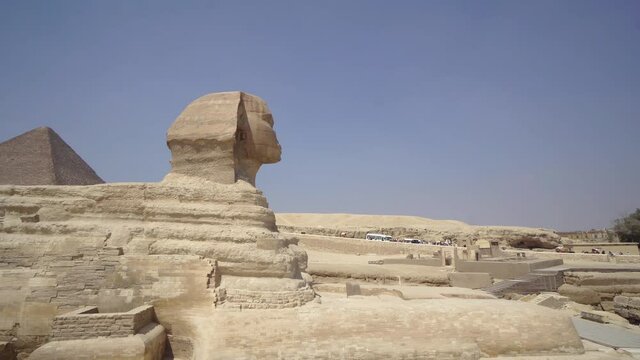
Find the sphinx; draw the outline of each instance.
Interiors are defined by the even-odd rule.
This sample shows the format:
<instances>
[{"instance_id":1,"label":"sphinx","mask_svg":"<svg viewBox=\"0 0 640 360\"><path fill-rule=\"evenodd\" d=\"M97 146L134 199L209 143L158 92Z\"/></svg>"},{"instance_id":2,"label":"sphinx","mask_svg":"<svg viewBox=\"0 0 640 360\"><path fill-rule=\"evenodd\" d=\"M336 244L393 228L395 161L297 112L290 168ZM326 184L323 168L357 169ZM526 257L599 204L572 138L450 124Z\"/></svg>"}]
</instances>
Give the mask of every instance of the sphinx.
<instances>
[{"instance_id":1,"label":"sphinx","mask_svg":"<svg viewBox=\"0 0 640 360\"><path fill-rule=\"evenodd\" d=\"M0 312L3 316L0 333L37 339L48 334L52 316L82 306L99 306L105 311L126 311L136 306L162 300L169 314L173 305L180 306L186 301L199 301L220 307L253 308L275 308L299 306L314 299L315 293L302 276L307 263L306 253L298 248L295 240L278 234L274 215L261 191L255 188L255 176L261 164L279 162L281 151L273 127L273 118L265 102L258 97L241 92L226 92L206 95L195 100L185 108L168 131L167 144L172 154L171 171L160 183L114 183L83 186L0 186L0 269L8 271L0 273L0 292L10 284L14 290L11 296L0 297Z\"/></svg>"},{"instance_id":2,"label":"sphinx","mask_svg":"<svg viewBox=\"0 0 640 360\"><path fill-rule=\"evenodd\" d=\"M477 359L482 357L561 354L575 357L585 352L568 316L541 307L498 300L455 299L419 300L327 297L320 301L305 273L308 257L295 240L279 233L265 197L254 185L260 166L280 161L281 149L273 128L273 118L264 100L242 92L225 92L201 96L186 107L167 131L167 145L171 152L171 170L160 183L116 183L81 186L0 186L0 340L17 337L26 354L48 340L54 316L88 306L98 307L101 312L126 312L147 304L153 305L159 322L175 342L180 338L189 340L194 358L378 358ZM89 342L72 340L64 348L54 340L39 349L39 354L59 354L62 358L75 351L86 352Z\"/></svg>"}]
</instances>

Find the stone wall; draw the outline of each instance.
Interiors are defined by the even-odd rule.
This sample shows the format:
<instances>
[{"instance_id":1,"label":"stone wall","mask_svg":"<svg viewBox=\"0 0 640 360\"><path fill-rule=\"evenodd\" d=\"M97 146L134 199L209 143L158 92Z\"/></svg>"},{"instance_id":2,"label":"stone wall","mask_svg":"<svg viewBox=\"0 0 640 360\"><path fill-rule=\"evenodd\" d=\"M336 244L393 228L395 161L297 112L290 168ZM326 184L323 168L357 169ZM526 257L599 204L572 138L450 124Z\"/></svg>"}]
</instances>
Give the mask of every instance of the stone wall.
<instances>
[{"instance_id":1,"label":"stone wall","mask_svg":"<svg viewBox=\"0 0 640 360\"><path fill-rule=\"evenodd\" d=\"M97 337L64 341L52 341L40 347L28 356L30 360L57 360L73 358L75 360L110 360L114 359L123 360L159 360L164 358L164 353L167 337L164 327L155 323L151 323L142 329L140 333L131 336L121 337Z\"/></svg>"},{"instance_id":2,"label":"stone wall","mask_svg":"<svg viewBox=\"0 0 640 360\"><path fill-rule=\"evenodd\" d=\"M55 317L52 328L52 340L58 341L80 339L86 339L96 337L124 337L136 334L141 328L149 324L155 320L155 315L153 306L148 305L141 306L124 313L97 313L97 307L85 307L79 310L61 315Z\"/></svg>"},{"instance_id":3,"label":"stone wall","mask_svg":"<svg viewBox=\"0 0 640 360\"><path fill-rule=\"evenodd\" d=\"M566 271L564 274L565 283L573 285L588 288L593 290L600 294L601 298L606 301L612 301L616 295L624 295L632 297L640 297L640 272L598 272L598 269L593 269L593 271Z\"/></svg>"},{"instance_id":4,"label":"stone wall","mask_svg":"<svg viewBox=\"0 0 640 360\"><path fill-rule=\"evenodd\" d=\"M618 263L623 264L627 263L632 264L639 264L640 262L640 256L634 255L616 255L618 256L610 257L610 261L614 263Z\"/></svg>"},{"instance_id":5,"label":"stone wall","mask_svg":"<svg viewBox=\"0 0 640 360\"><path fill-rule=\"evenodd\" d=\"M455 267L457 271L462 272L488 273L493 277L499 279L513 279L530 273L535 270L562 264L562 260L556 259L548 259L544 260L524 260L515 262L505 261L487 261L483 260L479 261L466 261L460 260L456 262Z\"/></svg>"},{"instance_id":6,"label":"stone wall","mask_svg":"<svg viewBox=\"0 0 640 360\"><path fill-rule=\"evenodd\" d=\"M514 255L518 252L522 253L523 252L529 257L533 258L550 259L561 259L565 262L571 263L580 262L600 262L623 263L640 263L640 256L634 255L622 255L610 256L606 254L596 254L574 253L563 253L547 251L539 251L505 250L505 253Z\"/></svg>"},{"instance_id":7,"label":"stone wall","mask_svg":"<svg viewBox=\"0 0 640 360\"><path fill-rule=\"evenodd\" d=\"M493 280L490 274L486 273L465 273L453 272L448 274L449 279L452 287L461 287L465 288L478 289L485 288L493 284Z\"/></svg>"},{"instance_id":8,"label":"stone wall","mask_svg":"<svg viewBox=\"0 0 640 360\"><path fill-rule=\"evenodd\" d=\"M29 352L50 338L55 316L83 306L98 307L106 312L126 311L146 303L157 303L158 321L167 327L177 328L181 322L174 317L177 311L188 304L202 302L213 305L214 300L208 287L213 276L214 266L211 261L197 256L145 255L124 255L116 249L97 249L83 246L84 240L69 237L64 243L52 244L42 244L34 238L31 246L21 246L20 250L3 248L8 243L0 243L0 341L9 341L16 337L20 339L20 351ZM134 323L144 323L141 318ZM147 316L145 312L137 316Z\"/></svg>"},{"instance_id":9,"label":"stone wall","mask_svg":"<svg viewBox=\"0 0 640 360\"><path fill-rule=\"evenodd\" d=\"M384 264L389 265L393 264L408 265L432 266L443 266L441 258L437 257L438 258L418 258L408 259L394 258L382 259L380 264Z\"/></svg>"},{"instance_id":10,"label":"stone wall","mask_svg":"<svg viewBox=\"0 0 640 360\"><path fill-rule=\"evenodd\" d=\"M637 244L633 243L625 243L617 242L609 243L596 242L592 243L575 243L565 246L570 248L577 253L581 253L584 251L590 251L594 248L598 248L607 251L611 251L617 255L621 252L626 255L640 255L638 249Z\"/></svg>"},{"instance_id":11,"label":"stone wall","mask_svg":"<svg viewBox=\"0 0 640 360\"><path fill-rule=\"evenodd\" d=\"M230 308L251 309L265 309L274 308L274 303L276 308L293 308L304 304L313 300L315 296L315 292L311 288L300 291L288 291L272 292L256 291L240 289L226 289L224 292L225 300Z\"/></svg>"}]
</instances>

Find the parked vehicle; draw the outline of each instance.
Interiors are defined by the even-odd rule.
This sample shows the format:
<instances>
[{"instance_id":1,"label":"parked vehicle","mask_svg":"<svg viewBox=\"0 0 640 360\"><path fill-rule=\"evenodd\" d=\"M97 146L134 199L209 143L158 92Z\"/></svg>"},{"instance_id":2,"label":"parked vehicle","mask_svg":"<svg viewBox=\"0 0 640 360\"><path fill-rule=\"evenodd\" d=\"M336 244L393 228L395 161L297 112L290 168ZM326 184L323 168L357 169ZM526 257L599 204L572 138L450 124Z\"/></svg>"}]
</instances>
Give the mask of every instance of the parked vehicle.
<instances>
[{"instance_id":1,"label":"parked vehicle","mask_svg":"<svg viewBox=\"0 0 640 360\"><path fill-rule=\"evenodd\" d=\"M561 253L574 253L574 252L571 248L563 246L559 246L555 248L555 251Z\"/></svg>"},{"instance_id":2,"label":"parked vehicle","mask_svg":"<svg viewBox=\"0 0 640 360\"><path fill-rule=\"evenodd\" d=\"M406 238L402 240L404 243L421 244L426 243L423 240L407 238Z\"/></svg>"},{"instance_id":3,"label":"parked vehicle","mask_svg":"<svg viewBox=\"0 0 640 360\"><path fill-rule=\"evenodd\" d=\"M381 234L371 233L366 234L366 240L386 241L391 241L392 239L392 237L387 235Z\"/></svg>"}]
</instances>

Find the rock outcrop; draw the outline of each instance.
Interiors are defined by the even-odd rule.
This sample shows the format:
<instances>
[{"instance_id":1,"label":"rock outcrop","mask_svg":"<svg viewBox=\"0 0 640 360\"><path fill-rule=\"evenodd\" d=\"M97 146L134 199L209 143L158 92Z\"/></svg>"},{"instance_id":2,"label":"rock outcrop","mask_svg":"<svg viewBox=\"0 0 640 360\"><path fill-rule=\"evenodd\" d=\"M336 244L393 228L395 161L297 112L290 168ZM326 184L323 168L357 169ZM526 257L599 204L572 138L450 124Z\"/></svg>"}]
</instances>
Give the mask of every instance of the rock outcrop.
<instances>
[{"instance_id":1,"label":"rock outcrop","mask_svg":"<svg viewBox=\"0 0 640 360\"><path fill-rule=\"evenodd\" d=\"M633 298L640 298L640 272L636 271L606 271L599 272L597 268L590 271L568 271L564 273L565 282L583 289L596 293L601 300L601 305L606 311L614 311L614 299L617 295L621 295Z\"/></svg>"},{"instance_id":2,"label":"rock outcrop","mask_svg":"<svg viewBox=\"0 0 640 360\"><path fill-rule=\"evenodd\" d=\"M601 299L598 293L588 288L582 287L577 286L569 284L562 284L558 289L559 294L568 298L571 300L580 304L591 305L596 305L600 303Z\"/></svg>"},{"instance_id":3,"label":"rock outcrop","mask_svg":"<svg viewBox=\"0 0 640 360\"><path fill-rule=\"evenodd\" d=\"M616 296L614 299L614 309L615 313L630 321L631 323L636 324L640 324L640 298L637 298L625 296Z\"/></svg>"}]
</instances>

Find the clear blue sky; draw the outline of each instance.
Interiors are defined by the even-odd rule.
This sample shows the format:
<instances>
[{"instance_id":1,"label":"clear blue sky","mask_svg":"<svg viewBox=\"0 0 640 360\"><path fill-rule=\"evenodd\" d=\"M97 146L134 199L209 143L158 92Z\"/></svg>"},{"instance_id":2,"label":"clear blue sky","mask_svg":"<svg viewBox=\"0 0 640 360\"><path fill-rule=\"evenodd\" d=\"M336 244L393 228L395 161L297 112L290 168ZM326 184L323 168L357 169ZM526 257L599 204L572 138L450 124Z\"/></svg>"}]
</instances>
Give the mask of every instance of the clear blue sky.
<instances>
[{"instance_id":1,"label":"clear blue sky","mask_svg":"<svg viewBox=\"0 0 640 360\"><path fill-rule=\"evenodd\" d=\"M165 131L186 104L203 93L241 89L266 99L274 114L283 153L282 163L263 167L256 180L276 212L337 212L414 215L484 224L539 226L567 230L609 226L612 220L640 206L640 1L84 1L4 1L0 1L0 139L7 139L37 126L52 126L106 181L159 181L169 169L169 153L165 144Z\"/></svg>"}]
</instances>

